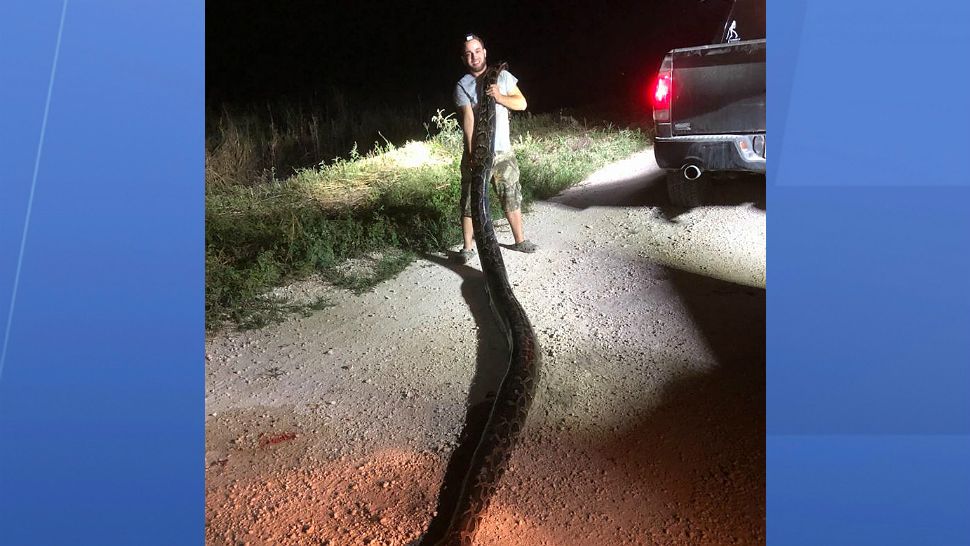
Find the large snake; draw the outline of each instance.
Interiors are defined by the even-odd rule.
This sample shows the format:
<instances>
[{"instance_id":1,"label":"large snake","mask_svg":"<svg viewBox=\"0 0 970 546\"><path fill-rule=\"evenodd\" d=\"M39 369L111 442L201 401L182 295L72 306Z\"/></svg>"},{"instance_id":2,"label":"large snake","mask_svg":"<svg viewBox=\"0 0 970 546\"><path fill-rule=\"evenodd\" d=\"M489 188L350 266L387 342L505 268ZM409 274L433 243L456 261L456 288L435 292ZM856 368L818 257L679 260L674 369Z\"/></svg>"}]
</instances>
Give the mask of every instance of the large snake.
<instances>
[{"instance_id":1,"label":"large snake","mask_svg":"<svg viewBox=\"0 0 970 546\"><path fill-rule=\"evenodd\" d=\"M496 80L506 65L502 63L488 68L476 80L477 104L474 110L474 129L470 165L472 169L471 194L472 221L487 293L493 311L510 347L510 355L507 371L497 391L490 413L457 495L457 502L446 531L434 546L471 546L500 479L505 471L513 449L524 425L535 394L541 363L541 351L528 317L513 293L489 212L487 184L490 179L494 156L494 139L496 122L495 99L485 92Z\"/></svg>"}]
</instances>

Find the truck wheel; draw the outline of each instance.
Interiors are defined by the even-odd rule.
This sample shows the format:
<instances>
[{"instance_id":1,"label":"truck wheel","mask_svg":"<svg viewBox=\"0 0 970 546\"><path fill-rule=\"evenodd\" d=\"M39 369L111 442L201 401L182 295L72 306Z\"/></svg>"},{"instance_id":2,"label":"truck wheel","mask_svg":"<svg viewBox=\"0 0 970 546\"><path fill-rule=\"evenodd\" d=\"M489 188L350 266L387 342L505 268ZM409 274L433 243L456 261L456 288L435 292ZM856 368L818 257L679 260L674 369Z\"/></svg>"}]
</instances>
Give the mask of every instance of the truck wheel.
<instances>
[{"instance_id":1,"label":"truck wheel","mask_svg":"<svg viewBox=\"0 0 970 546\"><path fill-rule=\"evenodd\" d=\"M704 173L695 180L689 180L685 178L682 171L671 171L667 173L667 187L669 199L673 205L684 207L694 207L702 205L706 203L709 192L710 182L710 173Z\"/></svg>"}]
</instances>

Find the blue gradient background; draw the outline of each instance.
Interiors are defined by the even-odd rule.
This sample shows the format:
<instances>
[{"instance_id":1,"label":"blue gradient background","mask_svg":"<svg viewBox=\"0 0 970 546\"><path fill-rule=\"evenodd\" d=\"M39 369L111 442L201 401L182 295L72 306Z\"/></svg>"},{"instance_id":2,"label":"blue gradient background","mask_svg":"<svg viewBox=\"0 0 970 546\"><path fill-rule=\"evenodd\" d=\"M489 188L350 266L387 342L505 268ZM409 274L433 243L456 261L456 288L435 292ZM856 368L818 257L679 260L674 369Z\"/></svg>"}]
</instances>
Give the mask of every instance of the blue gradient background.
<instances>
[{"instance_id":1,"label":"blue gradient background","mask_svg":"<svg viewBox=\"0 0 970 546\"><path fill-rule=\"evenodd\" d=\"M204 11L202 2L75 0L68 4L20 277L5 364L0 379L0 543L7 545L60 544L201 544L204 536L204 416L203 229ZM5 330L63 5L62 0L6 3L0 21L0 55L3 165L0 198L0 324Z\"/></svg>"},{"instance_id":2,"label":"blue gradient background","mask_svg":"<svg viewBox=\"0 0 970 546\"><path fill-rule=\"evenodd\" d=\"M906 3L769 0L769 130L774 153L768 172L770 289L768 293L768 543L772 545L970 545L970 299L964 286L970 264L970 178L962 161L970 149L967 54L970 49L970 7L956 1ZM203 149L204 11L202 2L73 1L68 8L8 348L0 386L0 544L202 544L204 523L203 426ZM0 103L4 122L0 137L0 326L6 326L63 2L41 0L8 4L0 21Z\"/></svg>"},{"instance_id":3,"label":"blue gradient background","mask_svg":"<svg viewBox=\"0 0 970 546\"><path fill-rule=\"evenodd\" d=\"M967 55L970 50L970 6L953 0L901 3L806 0L795 2L768 1L768 127L775 151L768 167L768 267L770 274L767 311L767 490L768 545L970 545L970 295L966 289L970 258L970 176L963 160L970 149Z\"/></svg>"}]
</instances>

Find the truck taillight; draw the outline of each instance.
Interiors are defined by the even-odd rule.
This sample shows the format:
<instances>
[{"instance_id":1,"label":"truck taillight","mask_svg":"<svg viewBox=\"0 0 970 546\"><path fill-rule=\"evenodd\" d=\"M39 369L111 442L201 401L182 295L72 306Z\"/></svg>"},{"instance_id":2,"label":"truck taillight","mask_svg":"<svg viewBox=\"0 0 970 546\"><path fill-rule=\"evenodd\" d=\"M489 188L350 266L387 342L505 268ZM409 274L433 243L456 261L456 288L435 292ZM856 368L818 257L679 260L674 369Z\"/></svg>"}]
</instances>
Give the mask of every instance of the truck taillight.
<instances>
[{"instance_id":1,"label":"truck taillight","mask_svg":"<svg viewBox=\"0 0 970 546\"><path fill-rule=\"evenodd\" d=\"M653 116L655 122L670 122L670 111L673 92L672 65L672 57L669 55L664 58L657 76L650 88L650 101L653 108Z\"/></svg>"},{"instance_id":2,"label":"truck taillight","mask_svg":"<svg viewBox=\"0 0 970 546\"><path fill-rule=\"evenodd\" d=\"M653 107L656 109L668 109L670 104L671 81L671 77L670 73L662 73L658 75L655 83L652 96L653 100Z\"/></svg>"}]
</instances>

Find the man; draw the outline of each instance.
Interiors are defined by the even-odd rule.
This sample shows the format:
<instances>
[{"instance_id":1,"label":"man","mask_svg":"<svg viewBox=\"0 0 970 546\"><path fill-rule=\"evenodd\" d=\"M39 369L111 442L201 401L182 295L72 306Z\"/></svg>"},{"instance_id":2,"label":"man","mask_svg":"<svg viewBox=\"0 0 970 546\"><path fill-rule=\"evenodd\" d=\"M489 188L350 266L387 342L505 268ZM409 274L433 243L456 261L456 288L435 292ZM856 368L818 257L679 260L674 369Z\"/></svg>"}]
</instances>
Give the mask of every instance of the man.
<instances>
[{"instance_id":1,"label":"man","mask_svg":"<svg viewBox=\"0 0 970 546\"><path fill-rule=\"evenodd\" d=\"M537 246L523 236L521 208L522 201L518 166L511 146L508 109L520 111L527 109L527 101L517 86L517 79L507 71L502 70L496 82L485 92L496 100L495 153L492 171L492 185L500 201L512 231L515 243L511 248L526 253L536 252ZM461 171L462 176L460 208L462 212L463 247L458 257L458 262L465 263L475 255L470 200L471 170L468 164L471 155L474 126L473 106L477 103L476 78L486 70L486 50L482 39L472 33L465 37L462 59L469 72L460 79L455 88L454 99L460 115L465 141Z\"/></svg>"}]
</instances>

